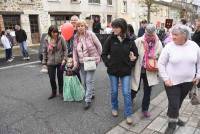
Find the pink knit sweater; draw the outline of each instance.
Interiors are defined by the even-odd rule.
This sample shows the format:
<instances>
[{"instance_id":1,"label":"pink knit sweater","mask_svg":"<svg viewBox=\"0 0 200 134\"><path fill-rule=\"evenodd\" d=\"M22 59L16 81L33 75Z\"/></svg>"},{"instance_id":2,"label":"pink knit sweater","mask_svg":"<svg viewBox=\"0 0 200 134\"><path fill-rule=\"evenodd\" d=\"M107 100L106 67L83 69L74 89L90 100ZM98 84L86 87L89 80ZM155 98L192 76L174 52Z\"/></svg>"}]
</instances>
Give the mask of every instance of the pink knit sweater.
<instances>
[{"instance_id":1,"label":"pink knit sweater","mask_svg":"<svg viewBox=\"0 0 200 134\"><path fill-rule=\"evenodd\" d=\"M74 66L77 67L78 67L80 63L83 63L83 58L86 57L95 57L96 59L96 63L98 64L100 62L102 50L102 46L96 35L92 32L90 31L86 31L84 35L83 36L79 36L77 33L74 38L73 52L73 56Z\"/></svg>"}]
</instances>

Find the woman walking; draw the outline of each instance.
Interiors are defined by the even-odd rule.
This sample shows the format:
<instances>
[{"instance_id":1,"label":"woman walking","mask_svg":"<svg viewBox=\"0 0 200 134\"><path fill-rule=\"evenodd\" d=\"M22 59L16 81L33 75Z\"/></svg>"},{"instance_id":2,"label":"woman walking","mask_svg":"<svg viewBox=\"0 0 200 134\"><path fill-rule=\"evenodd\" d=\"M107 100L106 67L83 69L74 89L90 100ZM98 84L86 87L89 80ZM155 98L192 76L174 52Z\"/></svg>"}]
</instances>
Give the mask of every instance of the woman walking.
<instances>
[{"instance_id":1,"label":"woman walking","mask_svg":"<svg viewBox=\"0 0 200 134\"><path fill-rule=\"evenodd\" d=\"M156 29L154 25L153 24L149 24L147 26L146 25L145 34L141 37L135 40L136 45L138 49L139 56L135 66L132 71L132 99L134 99L136 95L136 94L140 88L141 79L142 81L143 79L144 97L143 95L142 106L142 113L144 117L150 117L149 109L150 99L152 87L153 86L159 83L158 78L158 74L157 61L162 49L162 44L157 36L155 32ZM153 64L151 65L150 65L152 62L153 60Z\"/></svg>"},{"instance_id":2,"label":"woman walking","mask_svg":"<svg viewBox=\"0 0 200 134\"><path fill-rule=\"evenodd\" d=\"M111 96L112 114L114 117L118 116L118 88L119 80L121 80L122 87L122 91L124 98L124 114L126 118L127 124L132 124L132 121L131 116L133 112L132 108L131 93L130 85L131 71L135 64L138 54L137 49L135 45L134 40L130 39L130 38L127 34L127 24L125 20L121 18L117 18L119 19L116 19L112 22L113 34L108 37L104 45L103 51L102 54L102 58L107 68L107 72L109 76L110 80L111 88Z\"/></svg>"},{"instance_id":3,"label":"woman walking","mask_svg":"<svg viewBox=\"0 0 200 134\"><path fill-rule=\"evenodd\" d=\"M179 111L181 107L183 101L193 86L193 83L198 84L200 77L200 49L198 45L194 42L190 40L189 41L190 34L187 26L183 25L177 25L173 27L172 32L172 37L173 41L167 44L163 50L159 58L158 62L159 72L164 82L165 86L165 88L168 100L168 107L167 116L169 117L169 121L168 126L165 132L165 134L174 134L177 125L179 126L183 126L186 124L181 120L179 118Z\"/></svg>"},{"instance_id":4,"label":"woman walking","mask_svg":"<svg viewBox=\"0 0 200 134\"><path fill-rule=\"evenodd\" d=\"M92 60L97 66L100 61L100 56L102 51L102 47L100 42L94 33L90 31L86 30L86 28L87 26L85 21L83 20L79 20L76 25L77 27L77 32L75 36L74 37L73 54L73 58L74 64L73 70L80 68L81 74L83 78L82 84L83 82L86 91L85 98L84 109L87 110L91 105L91 98L92 100L95 96L94 81L94 76L96 69L97 68L90 70L86 69L86 64L87 60L85 59L89 59Z\"/></svg>"},{"instance_id":5,"label":"woman walking","mask_svg":"<svg viewBox=\"0 0 200 134\"><path fill-rule=\"evenodd\" d=\"M52 90L52 93L48 99L52 99L52 98L56 97L57 93L57 89L56 78L56 70L57 72L58 83L59 89L59 94L61 98L63 95L63 73L61 65L64 65L65 61L67 57L67 53L65 41L59 34L57 27L52 25L52 26L49 27L48 34L45 39L45 43L43 46L43 62L42 60L43 65L47 65L48 72L51 86Z\"/></svg>"}]
</instances>

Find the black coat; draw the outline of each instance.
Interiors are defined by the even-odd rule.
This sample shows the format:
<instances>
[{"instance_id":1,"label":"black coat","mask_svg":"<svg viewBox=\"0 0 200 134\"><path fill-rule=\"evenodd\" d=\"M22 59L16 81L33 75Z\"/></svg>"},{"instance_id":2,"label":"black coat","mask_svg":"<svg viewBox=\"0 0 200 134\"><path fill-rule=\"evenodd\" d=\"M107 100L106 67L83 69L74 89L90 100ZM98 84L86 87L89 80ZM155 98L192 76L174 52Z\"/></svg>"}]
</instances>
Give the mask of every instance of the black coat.
<instances>
[{"instance_id":1,"label":"black coat","mask_svg":"<svg viewBox=\"0 0 200 134\"><path fill-rule=\"evenodd\" d=\"M127 37L121 42L119 40L116 35L113 35L113 34L109 36L105 42L104 46L103 47L102 58L104 63L107 68L107 70L108 74L113 75L120 77L128 75L131 75L131 71L134 66L136 62L136 60L134 61L130 61L129 55L131 51L133 52L136 57L138 57L138 51L134 41Z\"/></svg>"},{"instance_id":2,"label":"black coat","mask_svg":"<svg viewBox=\"0 0 200 134\"><path fill-rule=\"evenodd\" d=\"M200 31L195 31L195 32L192 37L192 40L198 44L199 47L200 45Z\"/></svg>"},{"instance_id":3,"label":"black coat","mask_svg":"<svg viewBox=\"0 0 200 134\"><path fill-rule=\"evenodd\" d=\"M17 42L22 43L22 42L27 40L27 36L25 31L23 29L19 29L21 30L15 32L16 36L16 38Z\"/></svg>"}]
</instances>

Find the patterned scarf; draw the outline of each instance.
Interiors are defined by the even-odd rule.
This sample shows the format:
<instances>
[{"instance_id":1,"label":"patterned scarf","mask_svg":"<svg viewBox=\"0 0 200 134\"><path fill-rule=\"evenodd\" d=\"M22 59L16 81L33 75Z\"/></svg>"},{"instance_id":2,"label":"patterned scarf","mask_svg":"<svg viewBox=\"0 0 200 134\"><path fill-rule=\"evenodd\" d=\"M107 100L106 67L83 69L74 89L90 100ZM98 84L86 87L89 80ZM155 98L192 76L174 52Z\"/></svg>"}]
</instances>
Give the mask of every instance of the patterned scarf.
<instances>
[{"instance_id":1,"label":"patterned scarf","mask_svg":"<svg viewBox=\"0 0 200 134\"><path fill-rule=\"evenodd\" d=\"M145 33L144 36L144 42L143 46L144 44L145 53L143 59L143 67L147 66L146 65L146 57L151 58L155 58L155 48L156 40L157 40L156 36L149 36L149 35Z\"/></svg>"}]
</instances>

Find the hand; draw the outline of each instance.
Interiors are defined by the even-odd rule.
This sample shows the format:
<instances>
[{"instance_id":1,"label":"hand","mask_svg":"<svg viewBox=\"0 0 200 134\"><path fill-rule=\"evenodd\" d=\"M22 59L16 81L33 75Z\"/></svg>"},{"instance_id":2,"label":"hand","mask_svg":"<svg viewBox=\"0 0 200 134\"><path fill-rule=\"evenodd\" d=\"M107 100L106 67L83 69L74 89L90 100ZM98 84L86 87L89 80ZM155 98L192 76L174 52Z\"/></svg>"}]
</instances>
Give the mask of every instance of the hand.
<instances>
[{"instance_id":1,"label":"hand","mask_svg":"<svg viewBox=\"0 0 200 134\"><path fill-rule=\"evenodd\" d=\"M66 63L64 59L61 64L62 66L65 65L65 64Z\"/></svg>"},{"instance_id":2,"label":"hand","mask_svg":"<svg viewBox=\"0 0 200 134\"><path fill-rule=\"evenodd\" d=\"M129 56L130 60L131 61L135 61L136 59L136 57L133 52L130 52Z\"/></svg>"},{"instance_id":3,"label":"hand","mask_svg":"<svg viewBox=\"0 0 200 134\"><path fill-rule=\"evenodd\" d=\"M200 79L196 78L194 80L193 78L193 82L195 85L199 85L198 84L200 81Z\"/></svg>"},{"instance_id":4,"label":"hand","mask_svg":"<svg viewBox=\"0 0 200 134\"><path fill-rule=\"evenodd\" d=\"M166 80L165 82L164 80L165 86L166 86L170 87L174 85L173 84L171 80Z\"/></svg>"}]
</instances>

